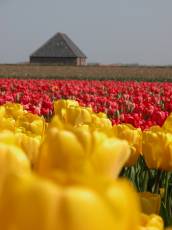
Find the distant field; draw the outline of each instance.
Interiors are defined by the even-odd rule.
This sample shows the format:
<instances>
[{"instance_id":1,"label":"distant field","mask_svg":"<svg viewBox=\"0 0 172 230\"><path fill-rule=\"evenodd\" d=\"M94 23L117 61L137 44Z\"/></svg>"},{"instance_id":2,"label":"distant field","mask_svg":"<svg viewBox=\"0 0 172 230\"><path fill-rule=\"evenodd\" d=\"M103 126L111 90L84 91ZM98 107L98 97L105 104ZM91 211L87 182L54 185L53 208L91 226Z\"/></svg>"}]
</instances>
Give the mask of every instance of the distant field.
<instances>
[{"instance_id":1,"label":"distant field","mask_svg":"<svg viewBox=\"0 0 172 230\"><path fill-rule=\"evenodd\" d=\"M111 79L118 80L139 80L156 81L154 80L161 81L172 81L172 67L138 67L128 66L130 67L124 66L85 66L81 67L67 66L49 66L29 65L25 65L21 64L19 65L0 65L0 77L4 77L27 78L45 78L52 79L50 78L57 79L87 79L92 80L96 79L105 80Z\"/></svg>"}]
</instances>

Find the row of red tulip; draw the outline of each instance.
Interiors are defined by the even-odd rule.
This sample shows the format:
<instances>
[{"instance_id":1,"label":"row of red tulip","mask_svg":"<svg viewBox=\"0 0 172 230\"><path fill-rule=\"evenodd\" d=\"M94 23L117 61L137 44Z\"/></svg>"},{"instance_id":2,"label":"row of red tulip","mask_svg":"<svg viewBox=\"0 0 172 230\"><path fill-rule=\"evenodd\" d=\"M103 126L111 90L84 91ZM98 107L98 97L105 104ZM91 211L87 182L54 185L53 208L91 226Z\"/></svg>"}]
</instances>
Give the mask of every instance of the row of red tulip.
<instances>
[{"instance_id":1,"label":"row of red tulip","mask_svg":"<svg viewBox=\"0 0 172 230\"><path fill-rule=\"evenodd\" d=\"M144 129L157 124L162 125L166 118L172 110L172 83L162 82L164 83L156 82L138 82L130 81L126 82L104 81L90 81L68 80L27 80L5 79L0 79L0 104L3 104L7 102L19 102L28 110L39 115L50 116L53 114L53 102L55 99L66 98L75 99L83 106L91 106L95 112L105 112L111 120L113 124L124 123L129 123L137 127Z\"/></svg>"}]
</instances>

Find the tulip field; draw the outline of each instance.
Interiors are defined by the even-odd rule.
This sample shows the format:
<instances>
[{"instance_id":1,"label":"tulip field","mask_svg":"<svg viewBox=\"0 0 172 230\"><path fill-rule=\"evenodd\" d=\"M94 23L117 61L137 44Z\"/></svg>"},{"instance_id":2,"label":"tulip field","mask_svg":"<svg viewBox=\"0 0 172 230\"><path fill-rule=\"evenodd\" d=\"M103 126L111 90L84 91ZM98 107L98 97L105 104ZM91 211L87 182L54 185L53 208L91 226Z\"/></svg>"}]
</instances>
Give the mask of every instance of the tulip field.
<instances>
[{"instance_id":1,"label":"tulip field","mask_svg":"<svg viewBox=\"0 0 172 230\"><path fill-rule=\"evenodd\" d=\"M0 81L0 213L0 229L5 230L94 230L172 230L172 86L170 82L105 81L69 80L30 80L2 79Z\"/></svg>"},{"instance_id":2,"label":"tulip field","mask_svg":"<svg viewBox=\"0 0 172 230\"><path fill-rule=\"evenodd\" d=\"M95 113L100 112L106 113L108 117L112 122L112 124L129 123L136 127L140 127L143 130L154 125L162 125L172 110L172 83L164 82L166 83L156 82L141 82L131 81L127 82L103 81L90 81L68 80L65 81L61 80L24 80L2 79L0 81L0 103L1 105L7 102L14 102L22 104L25 109L35 114L42 115L47 118L52 116L53 112L53 101L60 99L70 99L78 101L81 106L91 107Z\"/></svg>"}]
</instances>

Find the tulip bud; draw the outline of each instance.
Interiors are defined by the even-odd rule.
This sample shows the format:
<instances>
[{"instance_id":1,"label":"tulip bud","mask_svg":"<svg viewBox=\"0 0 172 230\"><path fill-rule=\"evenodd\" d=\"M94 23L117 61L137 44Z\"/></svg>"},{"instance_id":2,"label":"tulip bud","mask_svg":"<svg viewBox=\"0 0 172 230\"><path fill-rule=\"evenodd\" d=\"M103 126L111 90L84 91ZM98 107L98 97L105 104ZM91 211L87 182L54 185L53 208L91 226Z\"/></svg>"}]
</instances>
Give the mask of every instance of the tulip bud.
<instances>
[{"instance_id":1,"label":"tulip bud","mask_svg":"<svg viewBox=\"0 0 172 230\"><path fill-rule=\"evenodd\" d=\"M146 214L159 214L160 210L161 198L159 194L155 194L148 192L141 192L143 193L139 193L141 203L142 211Z\"/></svg>"}]
</instances>

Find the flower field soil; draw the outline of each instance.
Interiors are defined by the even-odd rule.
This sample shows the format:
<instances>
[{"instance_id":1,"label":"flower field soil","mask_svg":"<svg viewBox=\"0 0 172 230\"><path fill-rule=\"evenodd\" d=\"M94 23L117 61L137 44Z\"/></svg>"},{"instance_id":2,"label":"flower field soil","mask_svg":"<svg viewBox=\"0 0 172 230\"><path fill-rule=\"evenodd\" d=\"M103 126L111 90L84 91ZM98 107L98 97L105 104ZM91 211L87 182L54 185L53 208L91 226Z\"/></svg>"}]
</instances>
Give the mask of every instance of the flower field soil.
<instances>
[{"instance_id":1,"label":"flower field soil","mask_svg":"<svg viewBox=\"0 0 172 230\"><path fill-rule=\"evenodd\" d=\"M29 65L22 64L14 65L0 65L0 77L8 77L25 79L32 78L40 78L38 79L45 78L63 79L98 80L100 79L105 80L126 80L149 81L172 81L172 67L156 67L152 66L148 67L144 66L114 66L110 65L88 66L74 67L76 66L61 66L35 65L27 64Z\"/></svg>"}]
</instances>

